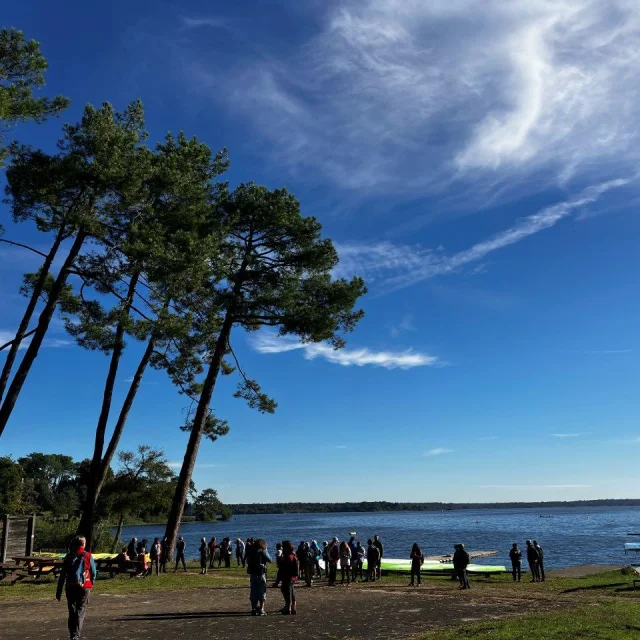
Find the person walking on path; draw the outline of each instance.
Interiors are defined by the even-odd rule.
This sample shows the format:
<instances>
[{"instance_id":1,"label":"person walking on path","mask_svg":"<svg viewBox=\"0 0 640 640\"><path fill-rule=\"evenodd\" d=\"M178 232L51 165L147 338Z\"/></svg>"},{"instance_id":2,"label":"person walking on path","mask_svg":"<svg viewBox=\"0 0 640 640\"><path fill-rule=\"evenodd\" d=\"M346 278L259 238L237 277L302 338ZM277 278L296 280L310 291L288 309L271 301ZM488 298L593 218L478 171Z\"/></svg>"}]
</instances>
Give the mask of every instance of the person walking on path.
<instances>
[{"instance_id":1,"label":"person walking on path","mask_svg":"<svg viewBox=\"0 0 640 640\"><path fill-rule=\"evenodd\" d=\"M531 582L538 582L540 579L538 561L539 563L539 556L538 552L530 540L526 540L527 554L527 559L528 563L532 576Z\"/></svg>"},{"instance_id":2,"label":"person walking on path","mask_svg":"<svg viewBox=\"0 0 640 640\"><path fill-rule=\"evenodd\" d=\"M160 544L161 551L160 560L160 572L165 573L167 572L166 566L169 559L169 547L167 538L164 536Z\"/></svg>"},{"instance_id":3,"label":"person walking on path","mask_svg":"<svg viewBox=\"0 0 640 640\"><path fill-rule=\"evenodd\" d=\"M370 581L375 582L377 574L377 568L380 557L380 552L378 548L371 539L368 539L367 544L368 544L367 551L367 577L366 581Z\"/></svg>"},{"instance_id":4,"label":"person walking on path","mask_svg":"<svg viewBox=\"0 0 640 640\"><path fill-rule=\"evenodd\" d=\"M337 569L340 558L339 542L337 537L334 537L331 543L328 548L329 572L329 586L333 586L335 584L337 577Z\"/></svg>"},{"instance_id":5,"label":"person walking on path","mask_svg":"<svg viewBox=\"0 0 640 640\"><path fill-rule=\"evenodd\" d=\"M520 583L521 579L522 552L518 547L518 543L513 543L512 547L509 553L510 561L511 559L513 581L516 582L516 580Z\"/></svg>"},{"instance_id":6,"label":"person walking on path","mask_svg":"<svg viewBox=\"0 0 640 640\"><path fill-rule=\"evenodd\" d=\"M199 548L200 558L200 566L201 568L200 575L206 575L207 571L208 557L208 547L207 542L205 537L201 537L201 543Z\"/></svg>"},{"instance_id":7,"label":"person walking on path","mask_svg":"<svg viewBox=\"0 0 640 640\"><path fill-rule=\"evenodd\" d=\"M469 589L470 587L467 572L467 568L470 563L470 559L469 555L465 549L464 544L455 544L455 551L453 557L453 566L458 576L460 584L460 589Z\"/></svg>"},{"instance_id":8,"label":"person walking on path","mask_svg":"<svg viewBox=\"0 0 640 640\"><path fill-rule=\"evenodd\" d=\"M239 538L237 538L236 543L236 554L237 566L239 567L240 565L245 566L245 545L243 541Z\"/></svg>"},{"instance_id":9,"label":"person walking on path","mask_svg":"<svg viewBox=\"0 0 640 640\"><path fill-rule=\"evenodd\" d=\"M421 583L421 568L424 561L424 556L418 544L414 543L410 554L411 564L411 571L410 586L414 586L414 576L417 577L417 585L419 586Z\"/></svg>"},{"instance_id":10,"label":"person walking on path","mask_svg":"<svg viewBox=\"0 0 640 640\"><path fill-rule=\"evenodd\" d=\"M181 535L176 545L176 560L175 562L174 573L176 572L180 563L182 563L183 568L185 572L187 571L186 564L185 554L186 550L186 544L183 537Z\"/></svg>"},{"instance_id":11,"label":"person walking on path","mask_svg":"<svg viewBox=\"0 0 640 640\"><path fill-rule=\"evenodd\" d=\"M161 545L159 540L160 539L156 537L153 542L150 549L150 562L151 560L150 576L153 572L154 567L156 575L159 575L160 569L160 560L162 553Z\"/></svg>"},{"instance_id":12,"label":"person walking on path","mask_svg":"<svg viewBox=\"0 0 640 640\"><path fill-rule=\"evenodd\" d=\"M374 544L379 552L379 558L376 567L376 573L377 579L381 579L381 563L384 553L384 548L383 544L380 539L379 535L374 535Z\"/></svg>"},{"instance_id":13,"label":"person walking on path","mask_svg":"<svg viewBox=\"0 0 640 640\"><path fill-rule=\"evenodd\" d=\"M544 552L537 540L533 540L533 545L538 553L538 564L537 562L538 570L538 576L540 581L545 582L544 559Z\"/></svg>"},{"instance_id":14,"label":"person walking on path","mask_svg":"<svg viewBox=\"0 0 640 640\"><path fill-rule=\"evenodd\" d=\"M56 595L57 600L61 601L62 593L64 588L68 609L68 627L70 640L80 640L83 625L89 600L89 595L97 576L96 564L90 553L85 550L86 540L83 536L76 536L72 542L69 553L65 556L62 569L58 581Z\"/></svg>"},{"instance_id":15,"label":"person walking on path","mask_svg":"<svg viewBox=\"0 0 640 640\"><path fill-rule=\"evenodd\" d=\"M216 551L218 547L217 541L216 537L212 537L209 543L209 568L212 569L214 568L214 562L216 555Z\"/></svg>"},{"instance_id":16,"label":"person walking on path","mask_svg":"<svg viewBox=\"0 0 640 640\"><path fill-rule=\"evenodd\" d=\"M341 584L345 584L345 575L346 577L347 584L350 584L351 580L351 550L349 544L345 541L343 541L340 546L340 556L341 578Z\"/></svg>"},{"instance_id":17,"label":"person walking on path","mask_svg":"<svg viewBox=\"0 0 640 640\"><path fill-rule=\"evenodd\" d=\"M259 539L252 542L251 546L248 550L246 563L247 567L247 572L250 577L250 600L252 608L252 615L258 615L262 616L266 615L264 607L266 599L267 587L267 565L273 561L267 551L267 545L264 540Z\"/></svg>"},{"instance_id":18,"label":"person walking on path","mask_svg":"<svg viewBox=\"0 0 640 640\"><path fill-rule=\"evenodd\" d=\"M298 578L299 570L299 561L297 556L294 552L294 548L293 543L287 540L282 543L283 556L280 558L279 567L279 572L282 582L281 591L283 595L285 603L284 608L280 611L284 615L297 615L296 604L295 584Z\"/></svg>"}]
</instances>

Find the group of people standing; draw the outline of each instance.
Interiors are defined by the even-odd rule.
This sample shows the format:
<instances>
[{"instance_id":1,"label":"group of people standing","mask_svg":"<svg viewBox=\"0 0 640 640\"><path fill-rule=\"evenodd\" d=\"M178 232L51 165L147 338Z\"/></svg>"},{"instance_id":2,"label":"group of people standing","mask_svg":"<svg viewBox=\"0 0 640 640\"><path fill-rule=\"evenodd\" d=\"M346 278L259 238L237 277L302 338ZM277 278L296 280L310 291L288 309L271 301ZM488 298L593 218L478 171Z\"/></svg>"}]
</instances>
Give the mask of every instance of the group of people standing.
<instances>
[{"instance_id":1,"label":"group of people standing","mask_svg":"<svg viewBox=\"0 0 640 640\"><path fill-rule=\"evenodd\" d=\"M336 585L338 578L338 569L340 569L341 584L349 584L358 580L367 581L374 581L380 578L381 561L384 551L384 546L377 534L373 539L368 539L366 548L352 535L349 540L341 541L336 536L330 541L324 541L321 548L315 539L310 542L301 541L295 552L299 567L298 578L305 581L308 586L312 586L314 577L318 578L327 577L330 586ZM277 558L282 553L283 543L277 543L276 548ZM365 575L363 568L366 559L367 565L367 570ZM276 579L275 587L280 582Z\"/></svg>"},{"instance_id":2,"label":"group of people standing","mask_svg":"<svg viewBox=\"0 0 640 640\"><path fill-rule=\"evenodd\" d=\"M308 586L312 585L313 577L323 578L323 569L331 587L336 584L338 567L341 571L341 582L347 584L360 578L366 581L375 581L381 577L381 559L385 550L378 535L368 540L366 549L352 535L349 541L340 541L336 536L330 542L324 541L322 549L315 540L309 542L301 541L296 550L291 541L287 540L276 544L276 560L277 574L273 587L280 587L284 600L284 606L280 613L293 616L297 613L295 587L298 580L304 580ZM244 556L248 573L250 577L250 599L253 615L267 615L264 608L267 592L267 566L273 561L267 550L267 543L262 539L248 538L244 550ZM367 563L367 575L363 577L363 565L366 557Z\"/></svg>"},{"instance_id":3,"label":"group of people standing","mask_svg":"<svg viewBox=\"0 0 640 640\"><path fill-rule=\"evenodd\" d=\"M526 554L527 560L532 576L531 582L545 582L544 559L544 551L537 540L526 540ZM521 582L522 562L522 552L519 548L517 543L513 543L512 548L509 553L509 555L512 565L512 576L514 582Z\"/></svg>"},{"instance_id":4,"label":"group of people standing","mask_svg":"<svg viewBox=\"0 0 640 640\"><path fill-rule=\"evenodd\" d=\"M219 544L217 538L213 536L208 543L206 537L202 537L199 549L200 558L201 574L206 576L207 568L213 569L217 560L217 565L219 569L224 561L225 568L230 568L233 551L233 545L229 537L224 537ZM245 544L240 537L235 540L235 551L237 566L245 566L246 559L245 554Z\"/></svg>"}]
</instances>

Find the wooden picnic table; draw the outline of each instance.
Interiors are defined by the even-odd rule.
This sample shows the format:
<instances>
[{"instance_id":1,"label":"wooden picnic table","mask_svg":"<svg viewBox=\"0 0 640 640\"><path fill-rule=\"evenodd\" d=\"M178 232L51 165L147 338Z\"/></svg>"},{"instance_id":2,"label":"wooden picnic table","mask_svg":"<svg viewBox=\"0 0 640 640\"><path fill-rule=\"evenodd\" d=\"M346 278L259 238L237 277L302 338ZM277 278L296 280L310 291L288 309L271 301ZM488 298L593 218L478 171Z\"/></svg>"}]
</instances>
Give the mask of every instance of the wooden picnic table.
<instances>
[{"instance_id":1,"label":"wooden picnic table","mask_svg":"<svg viewBox=\"0 0 640 640\"><path fill-rule=\"evenodd\" d=\"M32 556L14 556L13 559L16 564L22 564L21 569L26 572L26 575L33 576L35 580L39 580L44 575L53 574L56 578L61 571L63 566L63 559L58 557Z\"/></svg>"}]
</instances>

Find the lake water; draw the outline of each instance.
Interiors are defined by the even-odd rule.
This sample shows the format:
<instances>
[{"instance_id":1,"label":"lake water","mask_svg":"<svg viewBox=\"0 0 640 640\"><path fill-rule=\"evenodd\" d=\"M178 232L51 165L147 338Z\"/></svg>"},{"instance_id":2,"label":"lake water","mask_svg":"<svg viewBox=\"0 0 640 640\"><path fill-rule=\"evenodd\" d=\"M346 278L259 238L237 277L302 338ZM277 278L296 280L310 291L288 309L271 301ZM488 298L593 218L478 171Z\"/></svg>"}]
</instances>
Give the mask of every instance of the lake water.
<instances>
[{"instance_id":1,"label":"lake water","mask_svg":"<svg viewBox=\"0 0 640 640\"><path fill-rule=\"evenodd\" d=\"M209 539L215 535L219 541L226 536L245 539L250 536L264 538L272 551L276 542L288 538L296 544L301 540L330 540L334 535L343 540L353 530L365 544L367 538L379 534L385 546L385 556L392 558L408 558L412 542L418 542L426 556L453 552L454 543L463 542L469 550L497 550L499 556L478 561L487 564L509 564L508 552L513 542L518 542L524 548L525 539L537 539L545 550L545 567L559 568L585 564L622 564L635 561L635 557L625 556L623 546L625 542L640 541L640 537L627 537L628 532L640 532L640 507L593 507L588 508L510 509L491 509L432 512L395 512L320 514L236 515L230 522L183 524L180 532L187 544L187 557L196 557L201 536ZM164 536L164 527L160 525L137 525L123 528L122 540L134 537L151 539Z\"/></svg>"}]
</instances>

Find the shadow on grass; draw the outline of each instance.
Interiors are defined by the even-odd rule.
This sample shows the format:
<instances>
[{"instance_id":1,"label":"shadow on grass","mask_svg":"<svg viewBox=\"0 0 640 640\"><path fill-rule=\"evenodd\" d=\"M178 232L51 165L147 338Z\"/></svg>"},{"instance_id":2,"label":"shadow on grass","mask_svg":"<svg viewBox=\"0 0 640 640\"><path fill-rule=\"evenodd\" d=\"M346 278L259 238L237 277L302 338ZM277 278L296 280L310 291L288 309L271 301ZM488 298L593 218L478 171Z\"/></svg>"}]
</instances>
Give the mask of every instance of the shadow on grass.
<instances>
[{"instance_id":1,"label":"shadow on grass","mask_svg":"<svg viewBox=\"0 0 640 640\"><path fill-rule=\"evenodd\" d=\"M252 616L251 612L243 611L210 611L206 612L176 612L162 613L134 614L115 618L114 621L122 622L139 621L159 621L189 619L219 618L228 617L243 617Z\"/></svg>"},{"instance_id":2,"label":"shadow on grass","mask_svg":"<svg viewBox=\"0 0 640 640\"><path fill-rule=\"evenodd\" d=\"M616 587L622 587L620 586L628 587L628 582L616 582L618 583L601 584L593 585L582 587L577 587L569 589L564 590L560 593L571 593L583 591L588 591L601 590Z\"/></svg>"}]
</instances>

